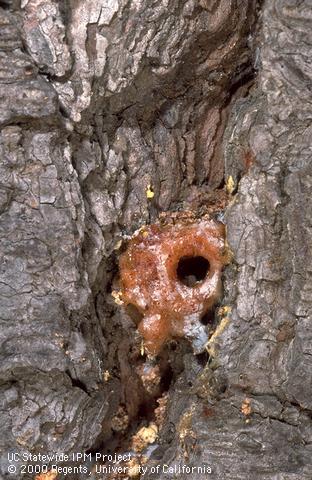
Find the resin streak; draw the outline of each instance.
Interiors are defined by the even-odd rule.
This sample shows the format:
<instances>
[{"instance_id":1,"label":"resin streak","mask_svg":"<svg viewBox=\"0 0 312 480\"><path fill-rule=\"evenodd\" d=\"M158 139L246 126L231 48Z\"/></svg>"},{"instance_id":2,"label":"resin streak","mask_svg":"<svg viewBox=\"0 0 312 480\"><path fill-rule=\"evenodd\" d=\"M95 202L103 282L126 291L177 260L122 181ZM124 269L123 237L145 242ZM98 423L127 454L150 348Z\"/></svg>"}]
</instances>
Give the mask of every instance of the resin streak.
<instances>
[{"instance_id":1,"label":"resin streak","mask_svg":"<svg viewBox=\"0 0 312 480\"><path fill-rule=\"evenodd\" d=\"M225 262L224 247L224 226L209 219L203 219L199 221L183 222L164 226L156 224L148 226L141 230L130 240L127 250L120 256L120 272L122 292L122 297L125 305L134 305L143 316L138 325L138 329L144 339L144 344L147 352L153 355L157 354L168 340L180 337L186 337L192 342L195 352L202 351L207 340L206 328L200 322L203 315L209 310L219 297L221 289L221 272ZM177 272L179 261L185 258L189 259L201 257L209 261L209 267L204 278L197 282L195 270L192 285L188 285L179 277Z\"/></svg>"}]
</instances>

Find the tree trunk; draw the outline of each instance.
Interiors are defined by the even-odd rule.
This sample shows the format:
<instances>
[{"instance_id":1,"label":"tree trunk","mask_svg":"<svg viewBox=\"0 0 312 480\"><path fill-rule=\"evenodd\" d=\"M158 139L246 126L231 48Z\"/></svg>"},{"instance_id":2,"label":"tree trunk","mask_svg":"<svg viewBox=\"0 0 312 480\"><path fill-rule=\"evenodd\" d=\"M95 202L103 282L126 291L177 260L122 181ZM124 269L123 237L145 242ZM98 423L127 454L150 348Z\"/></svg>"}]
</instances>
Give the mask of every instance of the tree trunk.
<instances>
[{"instance_id":1,"label":"tree trunk","mask_svg":"<svg viewBox=\"0 0 312 480\"><path fill-rule=\"evenodd\" d=\"M17 469L9 478L34 478L35 474L21 472L22 453L123 451L136 428L153 418L159 395L167 398L167 407L157 445L146 465L194 466L192 476L199 480L208 476L196 467L211 467L213 479L311 479L311 419L312 329L308 314L311 301L311 210L308 206L312 172L309 162L311 127L310 3L297 0L163 0L153 1L129 0L8 0L0 2L1 96L1 164L0 168L1 292L1 473L5 478L12 463ZM152 395L145 389L137 370L141 363L136 350L139 341L135 326L110 293L118 288L118 257L125 239L141 226L155 221L160 212L216 206L218 212L224 204L228 243L234 258L224 273L224 294L210 342L209 356L195 355L185 342L169 353L162 371L162 390ZM156 474L149 471L144 478L175 478L168 468ZM10 462L9 453L21 455ZM178 478L191 478L183 470ZM114 478L92 474L91 478Z\"/></svg>"}]
</instances>

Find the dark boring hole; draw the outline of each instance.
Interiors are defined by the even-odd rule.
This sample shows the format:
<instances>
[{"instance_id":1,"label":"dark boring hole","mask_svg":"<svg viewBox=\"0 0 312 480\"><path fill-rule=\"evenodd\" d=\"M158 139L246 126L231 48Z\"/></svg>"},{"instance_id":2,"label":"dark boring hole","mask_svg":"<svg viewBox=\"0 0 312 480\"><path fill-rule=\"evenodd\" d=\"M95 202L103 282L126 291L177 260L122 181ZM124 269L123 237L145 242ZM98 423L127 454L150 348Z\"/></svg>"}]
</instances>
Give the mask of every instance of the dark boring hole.
<instances>
[{"instance_id":1,"label":"dark boring hole","mask_svg":"<svg viewBox=\"0 0 312 480\"><path fill-rule=\"evenodd\" d=\"M169 343L169 347L171 351L176 351L178 346L177 342L173 340Z\"/></svg>"},{"instance_id":2,"label":"dark boring hole","mask_svg":"<svg viewBox=\"0 0 312 480\"><path fill-rule=\"evenodd\" d=\"M205 325L209 325L213 324L215 317L215 308L214 308L205 312L203 316L200 319L201 324Z\"/></svg>"},{"instance_id":3,"label":"dark boring hole","mask_svg":"<svg viewBox=\"0 0 312 480\"><path fill-rule=\"evenodd\" d=\"M209 355L207 351L205 351L201 353L196 355L196 359L198 364L204 367L207 363L209 359Z\"/></svg>"},{"instance_id":4,"label":"dark boring hole","mask_svg":"<svg viewBox=\"0 0 312 480\"><path fill-rule=\"evenodd\" d=\"M186 256L180 259L177 268L177 275L179 280L185 285L189 287L193 287L199 282L205 279L209 270L209 263L207 259L201 256L196 256L192 257Z\"/></svg>"},{"instance_id":5,"label":"dark boring hole","mask_svg":"<svg viewBox=\"0 0 312 480\"><path fill-rule=\"evenodd\" d=\"M0 1L0 7L5 10L8 10L10 7L10 3L12 3L8 0L2 0L4 1Z\"/></svg>"}]
</instances>

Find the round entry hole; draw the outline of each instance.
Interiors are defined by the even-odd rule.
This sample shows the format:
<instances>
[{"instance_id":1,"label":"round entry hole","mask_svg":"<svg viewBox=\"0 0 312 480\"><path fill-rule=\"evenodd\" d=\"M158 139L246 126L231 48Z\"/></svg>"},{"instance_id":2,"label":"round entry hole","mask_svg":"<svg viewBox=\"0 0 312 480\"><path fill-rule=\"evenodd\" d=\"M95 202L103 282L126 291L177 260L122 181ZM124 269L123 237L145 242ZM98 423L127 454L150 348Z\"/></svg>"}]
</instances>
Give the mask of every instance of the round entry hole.
<instances>
[{"instance_id":1,"label":"round entry hole","mask_svg":"<svg viewBox=\"0 0 312 480\"><path fill-rule=\"evenodd\" d=\"M177 275L179 280L185 285L189 287L193 287L199 282L203 281L206 277L209 270L209 263L207 259L201 256L189 257L187 256L180 259L177 268Z\"/></svg>"}]
</instances>

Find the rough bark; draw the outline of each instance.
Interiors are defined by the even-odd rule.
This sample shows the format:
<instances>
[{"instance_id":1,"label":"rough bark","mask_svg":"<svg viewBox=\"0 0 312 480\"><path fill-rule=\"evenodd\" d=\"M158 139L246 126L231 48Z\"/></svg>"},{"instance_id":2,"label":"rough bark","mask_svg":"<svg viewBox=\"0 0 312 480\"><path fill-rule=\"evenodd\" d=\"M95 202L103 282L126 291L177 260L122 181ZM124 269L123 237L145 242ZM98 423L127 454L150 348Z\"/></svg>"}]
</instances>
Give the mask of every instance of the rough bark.
<instances>
[{"instance_id":1,"label":"rough bark","mask_svg":"<svg viewBox=\"0 0 312 480\"><path fill-rule=\"evenodd\" d=\"M311 265L308 253L311 249L311 210L308 206L311 192L311 90L311 70L309 63L311 6L303 2L277 1L264 3L260 41L258 81L248 97L237 102L232 112L224 138L226 161L225 173L227 180L232 176L237 191L226 213L228 240L233 252L234 262L226 271L224 304L232 309L229 322L217 340L218 346L215 360L195 382L196 396L187 400L177 387L169 417L177 423L186 407L190 426L189 439L195 446L195 452L190 453L190 462L193 466L206 462L213 467L213 478L296 479L309 479L311 475ZM164 456L167 463L183 462L179 447L182 439L177 437L175 447Z\"/></svg>"},{"instance_id":2,"label":"rough bark","mask_svg":"<svg viewBox=\"0 0 312 480\"><path fill-rule=\"evenodd\" d=\"M169 390L169 406L159 445L149 462L159 459L166 464L183 463L212 465L214 479L254 478L284 480L311 478L311 325L309 321L311 258L309 191L312 170L309 164L311 125L311 68L309 62L311 5L307 2L280 0L263 2L239 0L163 0L159 1L49 0L0 1L1 123L0 209L1 249L1 388L1 474L7 476L7 451L82 451L120 444L122 436L111 421L122 404L130 422L137 422L140 410L149 400L135 370L135 328L109 296L114 283L120 240L143 224L153 221L159 212L211 201L213 193L234 182L232 199L225 215L228 239L235 260L226 270L223 305L231 307L228 325L218 337L208 364L204 366L190 353L170 358L173 380ZM247 397L252 411L247 419L240 409ZM150 201L145 193L150 184L156 195ZM258 74L252 88L250 82L255 70Z\"/></svg>"}]
</instances>

